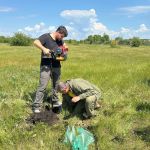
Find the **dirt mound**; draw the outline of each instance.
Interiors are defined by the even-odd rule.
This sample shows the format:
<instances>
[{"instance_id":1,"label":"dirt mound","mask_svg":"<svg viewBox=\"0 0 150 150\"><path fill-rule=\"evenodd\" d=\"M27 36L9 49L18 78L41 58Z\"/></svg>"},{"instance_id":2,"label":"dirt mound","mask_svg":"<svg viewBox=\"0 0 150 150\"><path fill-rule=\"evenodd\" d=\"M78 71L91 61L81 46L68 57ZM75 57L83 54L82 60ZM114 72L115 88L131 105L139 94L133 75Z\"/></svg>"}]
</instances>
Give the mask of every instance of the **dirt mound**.
<instances>
[{"instance_id":1,"label":"dirt mound","mask_svg":"<svg viewBox=\"0 0 150 150\"><path fill-rule=\"evenodd\" d=\"M47 125L52 125L57 123L59 120L59 118L56 113L55 113L51 110L45 110L39 113L35 113L31 114L31 115L27 120L28 123L37 124L35 123L42 122L49 124Z\"/></svg>"}]
</instances>

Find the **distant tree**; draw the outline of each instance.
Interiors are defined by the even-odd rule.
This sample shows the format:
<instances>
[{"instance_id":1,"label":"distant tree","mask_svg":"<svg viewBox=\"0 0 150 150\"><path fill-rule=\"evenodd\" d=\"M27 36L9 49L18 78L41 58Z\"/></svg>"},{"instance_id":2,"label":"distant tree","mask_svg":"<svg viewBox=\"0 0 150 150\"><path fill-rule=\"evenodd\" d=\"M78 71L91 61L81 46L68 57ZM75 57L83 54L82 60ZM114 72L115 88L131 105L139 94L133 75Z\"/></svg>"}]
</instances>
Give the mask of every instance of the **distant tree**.
<instances>
[{"instance_id":1,"label":"distant tree","mask_svg":"<svg viewBox=\"0 0 150 150\"><path fill-rule=\"evenodd\" d=\"M132 38L130 43L131 47L139 47L141 43L140 39L138 37L134 37Z\"/></svg>"},{"instance_id":2,"label":"distant tree","mask_svg":"<svg viewBox=\"0 0 150 150\"><path fill-rule=\"evenodd\" d=\"M116 37L115 40L117 41L118 45L130 45L131 39L124 39L121 37Z\"/></svg>"},{"instance_id":3,"label":"distant tree","mask_svg":"<svg viewBox=\"0 0 150 150\"><path fill-rule=\"evenodd\" d=\"M124 39L121 37L116 37L115 39L116 41L120 41Z\"/></svg>"},{"instance_id":4,"label":"distant tree","mask_svg":"<svg viewBox=\"0 0 150 150\"><path fill-rule=\"evenodd\" d=\"M71 39L65 41L70 44L71 44Z\"/></svg>"},{"instance_id":5,"label":"distant tree","mask_svg":"<svg viewBox=\"0 0 150 150\"><path fill-rule=\"evenodd\" d=\"M81 42L74 39L70 39L66 41L68 42L66 43L77 45Z\"/></svg>"},{"instance_id":6,"label":"distant tree","mask_svg":"<svg viewBox=\"0 0 150 150\"><path fill-rule=\"evenodd\" d=\"M116 37L115 39L119 45L124 45L124 39L121 37Z\"/></svg>"},{"instance_id":7,"label":"distant tree","mask_svg":"<svg viewBox=\"0 0 150 150\"><path fill-rule=\"evenodd\" d=\"M91 35L89 35L87 39L87 40L89 43L90 44L94 43L93 36Z\"/></svg>"},{"instance_id":8,"label":"distant tree","mask_svg":"<svg viewBox=\"0 0 150 150\"><path fill-rule=\"evenodd\" d=\"M9 43L11 38L10 37L0 36L0 43Z\"/></svg>"},{"instance_id":9,"label":"distant tree","mask_svg":"<svg viewBox=\"0 0 150 150\"><path fill-rule=\"evenodd\" d=\"M27 46L31 45L32 41L32 39L26 35L22 33L18 33L20 32L16 33L15 34L12 38L10 42L10 45L13 46Z\"/></svg>"},{"instance_id":10,"label":"distant tree","mask_svg":"<svg viewBox=\"0 0 150 150\"><path fill-rule=\"evenodd\" d=\"M148 46L150 46L150 40L148 39L141 39L141 45Z\"/></svg>"},{"instance_id":11,"label":"distant tree","mask_svg":"<svg viewBox=\"0 0 150 150\"><path fill-rule=\"evenodd\" d=\"M96 44L101 44L102 43L102 39L101 35L96 35Z\"/></svg>"},{"instance_id":12,"label":"distant tree","mask_svg":"<svg viewBox=\"0 0 150 150\"><path fill-rule=\"evenodd\" d=\"M124 39L123 41L123 45L130 45L131 39Z\"/></svg>"},{"instance_id":13,"label":"distant tree","mask_svg":"<svg viewBox=\"0 0 150 150\"><path fill-rule=\"evenodd\" d=\"M109 35L108 35L104 33L103 37L102 35L102 40L104 44L108 44L110 41Z\"/></svg>"},{"instance_id":14,"label":"distant tree","mask_svg":"<svg viewBox=\"0 0 150 150\"><path fill-rule=\"evenodd\" d=\"M91 44L103 44L101 43L108 44L110 41L110 39L108 35L106 34L102 35L104 36L98 35L89 35L87 39L83 40L86 42L84 43Z\"/></svg>"},{"instance_id":15,"label":"distant tree","mask_svg":"<svg viewBox=\"0 0 150 150\"><path fill-rule=\"evenodd\" d=\"M84 44L85 41L84 40L80 40L79 43Z\"/></svg>"}]
</instances>

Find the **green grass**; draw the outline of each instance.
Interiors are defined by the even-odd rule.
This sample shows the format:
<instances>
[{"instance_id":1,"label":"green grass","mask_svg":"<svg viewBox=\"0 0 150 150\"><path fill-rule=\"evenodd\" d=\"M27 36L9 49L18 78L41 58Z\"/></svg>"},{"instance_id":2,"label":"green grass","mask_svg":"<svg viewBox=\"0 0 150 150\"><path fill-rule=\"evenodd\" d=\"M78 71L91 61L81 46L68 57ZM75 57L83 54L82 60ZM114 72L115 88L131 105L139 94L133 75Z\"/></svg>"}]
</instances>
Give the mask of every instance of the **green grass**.
<instances>
[{"instance_id":1,"label":"green grass","mask_svg":"<svg viewBox=\"0 0 150 150\"><path fill-rule=\"evenodd\" d=\"M95 150L97 147L103 150L109 149L114 150L118 149L123 150L139 150L143 149L148 150L150 145L150 75L150 47L144 47L134 48L126 47L110 48L110 46L88 45L69 45L70 50L69 53L69 59L65 62L62 63L62 80L79 77L90 81L97 85L103 92L102 108L98 112L99 115L95 118L91 120L91 124L89 130L95 135L96 143L91 145L90 149ZM68 149L63 143L64 136L66 128L66 124L60 123L51 127L45 124L40 123L34 126L27 124L25 119L30 115L31 111L30 104L32 104L38 83L39 79L40 51L34 47L11 47L5 44L1 44L0 47L0 149L13 149L18 150L22 149L24 150L29 149L34 150L38 149L43 150L66 150ZM77 118L73 118L67 121L71 126L80 121ZM47 88L48 92L51 88ZM63 114L59 116L62 118Z\"/></svg>"}]
</instances>

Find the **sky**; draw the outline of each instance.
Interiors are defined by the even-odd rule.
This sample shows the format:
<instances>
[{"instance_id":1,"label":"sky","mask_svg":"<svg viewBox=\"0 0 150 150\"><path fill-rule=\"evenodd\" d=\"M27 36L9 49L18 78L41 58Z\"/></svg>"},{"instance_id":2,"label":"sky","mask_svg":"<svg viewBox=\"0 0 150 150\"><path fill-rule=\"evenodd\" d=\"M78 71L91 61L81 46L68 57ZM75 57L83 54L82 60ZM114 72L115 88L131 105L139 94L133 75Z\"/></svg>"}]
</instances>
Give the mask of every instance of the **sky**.
<instances>
[{"instance_id":1,"label":"sky","mask_svg":"<svg viewBox=\"0 0 150 150\"><path fill-rule=\"evenodd\" d=\"M30 36L35 38L45 33L55 31L59 25L64 25L67 29L69 34L67 39L75 39L79 40L87 38L87 36L97 34L103 35L105 33L109 35L112 39L119 36L126 38L138 37L146 39L150 39L150 0L73 0L52 0L54 1L46 0L0 0L0 35L9 36L13 36L15 32L22 32Z\"/></svg>"}]
</instances>

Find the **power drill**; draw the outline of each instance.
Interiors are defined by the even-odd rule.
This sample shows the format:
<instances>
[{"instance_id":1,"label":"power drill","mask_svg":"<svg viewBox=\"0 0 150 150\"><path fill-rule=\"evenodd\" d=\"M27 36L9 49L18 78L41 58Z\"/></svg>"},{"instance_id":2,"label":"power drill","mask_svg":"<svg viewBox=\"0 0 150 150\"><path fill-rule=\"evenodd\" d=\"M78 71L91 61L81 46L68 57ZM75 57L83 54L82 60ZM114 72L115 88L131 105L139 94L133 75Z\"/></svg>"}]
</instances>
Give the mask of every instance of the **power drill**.
<instances>
[{"instance_id":1,"label":"power drill","mask_svg":"<svg viewBox=\"0 0 150 150\"><path fill-rule=\"evenodd\" d=\"M68 48L66 48L63 46L59 46L59 47L52 51L50 51L52 58L60 61L63 61L67 59Z\"/></svg>"}]
</instances>

